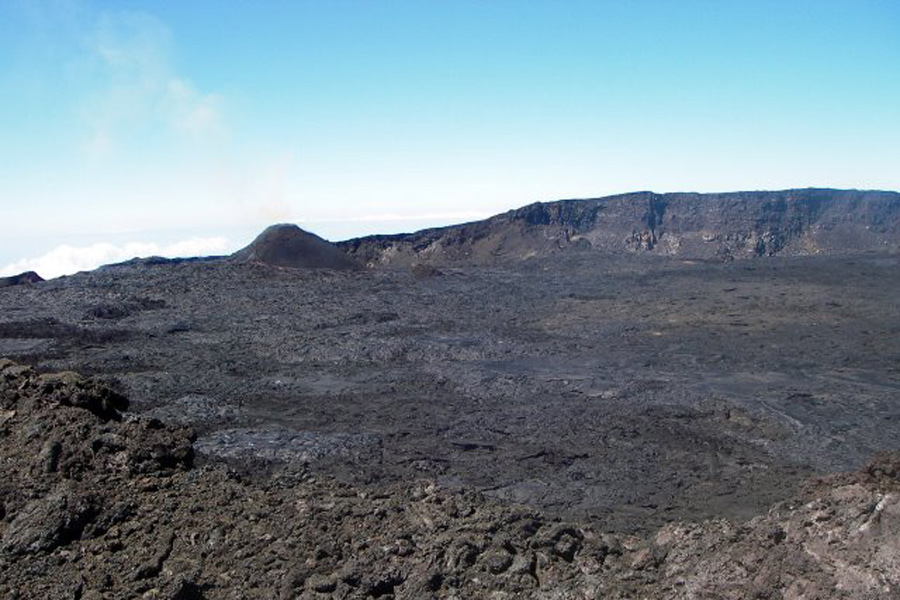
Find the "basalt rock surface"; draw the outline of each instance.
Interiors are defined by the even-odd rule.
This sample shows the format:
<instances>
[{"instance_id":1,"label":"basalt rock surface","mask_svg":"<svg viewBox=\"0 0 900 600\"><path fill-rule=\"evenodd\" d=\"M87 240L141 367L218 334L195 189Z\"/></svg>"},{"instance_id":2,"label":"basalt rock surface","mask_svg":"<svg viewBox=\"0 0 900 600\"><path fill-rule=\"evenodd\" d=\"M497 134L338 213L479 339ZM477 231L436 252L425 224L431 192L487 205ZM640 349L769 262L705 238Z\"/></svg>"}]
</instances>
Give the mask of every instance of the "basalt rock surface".
<instances>
[{"instance_id":1,"label":"basalt rock surface","mask_svg":"<svg viewBox=\"0 0 900 600\"><path fill-rule=\"evenodd\" d=\"M350 483L402 483L430 477L446 487L476 490L502 501L528 505L562 518L588 518L611 532L646 533L668 522L719 517L744 520L791 496L807 476L857 468L876 450L899 450L900 264L896 255L773 257L754 261L702 262L651 256L607 257L585 250L494 268L442 268L424 276L407 270L344 271L271 267L265 264L206 261L122 264L43 283L0 289L0 354L34 365L41 372L74 371L109 378L131 401L134 412L197 429L196 452L208 459L237 465L304 461L312 472Z\"/></svg>"},{"instance_id":2,"label":"basalt rock surface","mask_svg":"<svg viewBox=\"0 0 900 600\"><path fill-rule=\"evenodd\" d=\"M476 493L444 489L429 480L387 485L350 485L310 474L301 462L252 477L222 465L195 466L191 430L123 412L125 400L99 382L70 373L42 375L7 360L0 362L0 596L10 599L225 598L558 598L895 598L900 596L900 454L881 453L861 471L811 481L802 494L745 523L722 520L671 524L647 536L608 534L588 522L564 522L529 508L501 504Z\"/></svg>"}]
</instances>

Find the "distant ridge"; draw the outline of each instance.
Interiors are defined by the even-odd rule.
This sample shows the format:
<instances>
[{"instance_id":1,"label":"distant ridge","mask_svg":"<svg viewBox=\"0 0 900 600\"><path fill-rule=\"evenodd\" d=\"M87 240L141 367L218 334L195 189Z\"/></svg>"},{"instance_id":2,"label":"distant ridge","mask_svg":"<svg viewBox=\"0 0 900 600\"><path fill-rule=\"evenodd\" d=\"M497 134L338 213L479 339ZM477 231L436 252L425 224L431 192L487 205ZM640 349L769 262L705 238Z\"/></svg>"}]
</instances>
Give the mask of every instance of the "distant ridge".
<instances>
[{"instance_id":1,"label":"distant ridge","mask_svg":"<svg viewBox=\"0 0 900 600\"><path fill-rule=\"evenodd\" d=\"M438 265L465 264L488 264L541 256L576 248L612 254L654 254L687 258L724 260L779 255L841 254L872 251L900 252L900 192L808 188L802 189L703 194L638 192L599 198L539 202L480 221L398 235L375 235L337 243L346 254L369 266L425 264Z\"/></svg>"},{"instance_id":2,"label":"distant ridge","mask_svg":"<svg viewBox=\"0 0 900 600\"><path fill-rule=\"evenodd\" d=\"M230 256L229 260L233 262L257 262L280 267L316 269L354 270L362 268L360 264L342 252L333 244L292 224L279 224L268 227L249 245Z\"/></svg>"}]
</instances>

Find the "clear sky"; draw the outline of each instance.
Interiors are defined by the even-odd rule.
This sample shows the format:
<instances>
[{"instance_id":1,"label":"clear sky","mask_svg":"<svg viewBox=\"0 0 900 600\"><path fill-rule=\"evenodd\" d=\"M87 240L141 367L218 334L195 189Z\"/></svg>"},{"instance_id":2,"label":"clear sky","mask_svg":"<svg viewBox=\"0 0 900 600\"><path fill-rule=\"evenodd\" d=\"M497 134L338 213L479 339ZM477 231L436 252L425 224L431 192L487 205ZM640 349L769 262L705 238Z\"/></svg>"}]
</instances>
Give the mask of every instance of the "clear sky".
<instances>
[{"instance_id":1,"label":"clear sky","mask_svg":"<svg viewBox=\"0 0 900 600\"><path fill-rule=\"evenodd\" d=\"M470 220L536 201L634 191L717 191L819 187L900 189L900 2L895 0L797 1L558 0L154 1L3 0L0 6L0 199L4 225L0 239L0 273L34 267L50 276L140 254L226 253L246 243L267 223L291 221L332 239Z\"/></svg>"}]
</instances>

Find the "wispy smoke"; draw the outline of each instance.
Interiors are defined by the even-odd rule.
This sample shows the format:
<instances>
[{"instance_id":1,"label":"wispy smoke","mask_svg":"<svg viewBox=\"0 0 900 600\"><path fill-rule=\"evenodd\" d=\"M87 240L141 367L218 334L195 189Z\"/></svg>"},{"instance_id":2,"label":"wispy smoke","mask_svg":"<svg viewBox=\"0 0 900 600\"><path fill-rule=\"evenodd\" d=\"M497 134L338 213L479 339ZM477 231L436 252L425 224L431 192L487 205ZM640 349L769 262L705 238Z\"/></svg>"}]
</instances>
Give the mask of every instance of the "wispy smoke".
<instances>
[{"instance_id":1,"label":"wispy smoke","mask_svg":"<svg viewBox=\"0 0 900 600\"><path fill-rule=\"evenodd\" d=\"M198 139L221 137L226 131L222 116L222 98L217 94L203 92L188 78L174 69L172 55L174 44L171 32L163 22L149 14L121 12L105 15L88 38L88 50L101 85L82 105L82 115L90 125L91 135L82 146L91 156L102 156L114 152L131 137L150 128L162 128L176 134Z\"/></svg>"}]
</instances>

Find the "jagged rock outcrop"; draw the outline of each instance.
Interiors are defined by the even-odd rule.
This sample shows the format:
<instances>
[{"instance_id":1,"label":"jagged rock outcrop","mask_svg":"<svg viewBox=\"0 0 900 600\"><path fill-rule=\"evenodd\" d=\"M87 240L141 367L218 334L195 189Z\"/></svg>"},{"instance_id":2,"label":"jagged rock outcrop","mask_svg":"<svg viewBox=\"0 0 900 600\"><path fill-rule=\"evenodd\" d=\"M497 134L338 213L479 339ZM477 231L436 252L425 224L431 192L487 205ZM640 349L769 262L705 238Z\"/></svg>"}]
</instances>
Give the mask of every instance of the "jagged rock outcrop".
<instances>
[{"instance_id":1,"label":"jagged rock outcrop","mask_svg":"<svg viewBox=\"0 0 900 600\"><path fill-rule=\"evenodd\" d=\"M713 194L640 192L594 199L581 199L532 204L482 221L407 234L372 236L342 242L338 245L349 255L369 265L450 264L488 264L550 254L575 247L616 254L639 253L676 256L684 258L725 260L774 255L842 254L870 251L900 251L900 194L893 192L819 189L800 189L768 192L744 192Z\"/></svg>"},{"instance_id":2,"label":"jagged rock outcrop","mask_svg":"<svg viewBox=\"0 0 900 600\"><path fill-rule=\"evenodd\" d=\"M722 520L672 524L647 537L605 534L584 523L568 523L545 517L540 511L499 504L473 492L445 490L427 481L357 487L312 475L301 465L292 465L268 477L248 477L221 466L194 466L191 430L126 415L126 401L99 382L72 374L43 375L8 361L0 361L0 597L11 599L201 598L614 598L692 598L853 599L900 598L900 455L881 453L861 471L812 481L801 495L744 524Z\"/></svg>"},{"instance_id":3,"label":"jagged rock outcrop","mask_svg":"<svg viewBox=\"0 0 900 600\"><path fill-rule=\"evenodd\" d=\"M295 268L317 269L354 270L362 268L356 261L340 251L335 245L295 225L287 224L269 226L248 246L230 256L230 261L235 262L260 262L271 266Z\"/></svg>"}]
</instances>

